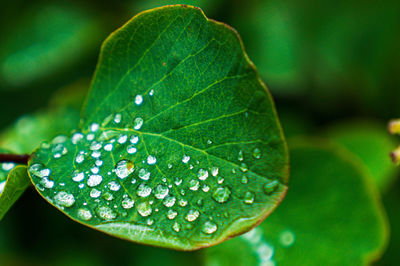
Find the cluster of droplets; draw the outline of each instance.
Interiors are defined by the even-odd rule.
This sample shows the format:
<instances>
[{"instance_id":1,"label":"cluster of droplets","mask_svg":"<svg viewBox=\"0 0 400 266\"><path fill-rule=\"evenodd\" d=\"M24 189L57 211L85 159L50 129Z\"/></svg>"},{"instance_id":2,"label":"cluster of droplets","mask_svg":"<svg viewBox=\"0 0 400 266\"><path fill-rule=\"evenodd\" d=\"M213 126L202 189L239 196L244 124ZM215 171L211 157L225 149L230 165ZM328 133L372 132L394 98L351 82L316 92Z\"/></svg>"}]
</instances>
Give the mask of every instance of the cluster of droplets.
<instances>
[{"instance_id":1,"label":"cluster of droplets","mask_svg":"<svg viewBox=\"0 0 400 266\"><path fill-rule=\"evenodd\" d=\"M52 189L51 200L62 209L76 206L76 215L80 220L89 221L96 217L101 220L112 221L119 216L134 219L144 218L149 227L159 220L150 218L157 213L163 213L166 219L171 222L171 228L177 233L184 229L191 230L196 222L201 221L200 228L203 233L210 235L218 230L217 222L213 218L214 213L208 214L199 208L204 205L204 195L193 202L189 202L186 196L196 193L210 193L210 197L215 204L226 204L231 198L232 192L230 186L225 184L225 180L218 166L201 167L200 162L188 154L183 154L180 159L167 164L168 171L177 167L186 169L192 173L190 178L185 178L169 175L163 176L162 171L158 170L160 162L156 154L149 154L147 149L143 148L140 132L135 132L129 129L113 130L105 130L105 126L112 122L116 125L123 125L122 114L115 114L105 118L102 124L92 123L85 133L77 132L69 139L64 136L58 136L49 144L43 143L42 148L51 150L51 154L55 160L61 160L69 154L73 154L74 171L70 174L70 178L78 188L68 191L64 183L56 184L52 177L50 169L39 163L35 163L30 166L30 174L37 178L39 190ZM231 173L242 172L241 181L244 185L248 182L248 178L245 174L249 169L245 162L246 153L240 151L237 158L239 162L237 169L233 169ZM264 190L267 194L274 192L279 185L279 181L265 183ZM243 198L244 204L251 204L256 200L253 192L247 191ZM133 121L133 130L139 131L143 125L144 120L137 116ZM261 149L255 148L252 152L252 156L256 160L262 157ZM77 200L77 191L88 194L82 202ZM140 106L144 100L141 95L136 95L134 103ZM229 217L228 208L223 217ZM139 216L132 214L132 209L136 211ZM161 174L160 181L155 178ZM207 144L213 143L210 139Z\"/></svg>"}]
</instances>

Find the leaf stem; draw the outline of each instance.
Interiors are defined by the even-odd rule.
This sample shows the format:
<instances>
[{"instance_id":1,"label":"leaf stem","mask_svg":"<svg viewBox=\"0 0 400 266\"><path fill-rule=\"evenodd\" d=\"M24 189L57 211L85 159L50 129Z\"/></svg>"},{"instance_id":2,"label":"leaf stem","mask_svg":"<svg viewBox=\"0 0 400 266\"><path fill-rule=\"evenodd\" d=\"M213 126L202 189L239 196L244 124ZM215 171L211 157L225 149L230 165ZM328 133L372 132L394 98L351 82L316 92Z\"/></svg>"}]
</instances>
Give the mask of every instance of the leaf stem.
<instances>
[{"instance_id":1,"label":"leaf stem","mask_svg":"<svg viewBox=\"0 0 400 266\"><path fill-rule=\"evenodd\" d=\"M30 155L26 154L21 155L11 154L4 154L0 153L0 163L10 163L23 164L27 165L30 157Z\"/></svg>"}]
</instances>

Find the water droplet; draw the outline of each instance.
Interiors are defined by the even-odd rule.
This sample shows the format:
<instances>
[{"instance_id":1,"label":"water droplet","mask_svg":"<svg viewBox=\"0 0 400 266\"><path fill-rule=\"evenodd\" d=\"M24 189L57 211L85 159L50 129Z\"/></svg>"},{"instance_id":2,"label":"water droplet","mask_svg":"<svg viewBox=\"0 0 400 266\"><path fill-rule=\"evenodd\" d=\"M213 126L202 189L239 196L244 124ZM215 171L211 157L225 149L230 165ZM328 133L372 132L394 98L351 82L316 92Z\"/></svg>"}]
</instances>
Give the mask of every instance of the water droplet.
<instances>
[{"instance_id":1,"label":"water droplet","mask_svg":"<svg viewBox=\"0 0 400 266\"><path fill-rule=\"evenodd\" d=\"M182 162L186 164L187 163L189 162L190 158L190 156L186 155L184 155L182 159Z\"/></svg>"},{"instance_id":2,"label":"water droplet","mask_svg":"<svg viewBox=\"0 0 400 266\"><path fill-rule=\"evenodd\" d=\"M222 184L224 182L224 178L220 176L219 176L217 180L218 185L219 184Z\"/></svg>"},{"instance_id":3,"label":"water droplet","mask_svg":"<svg viewBox=\"0 0 400 266\"><path fill-rule=\"evenodd\" d=\"M193 209L189 210L185 218L187 221L191 222L195 220L199 217L200 214L199 211L195 210L191 210Z\"/></svg>"},{"instance_id":4,"label":"water droplet","mask_svg":"<svg viewBox=\"0 0 400 266\"><path fill-rule=\"evenodd\" d=\"M118 143L122 144L126 143L126 142L128 138L128 136L126 135L121 135L117 140Z\"/></svg>"},{"instance_id":5,"label":"water droplet","mask_svg":"<svg viewBox=\"0 0 400 266\"><path fill-rule=\"evenodd\" d=\"M92 217L92 216L91 212L87 209L81 208L82 209L78 209L77 215L79 219L86 221L90 220Z\"/></svg>"},{"instance_id":6,"label":"water droplet","mask_svg":"<svg viewBox=\"0 0 400 266\"><path fill-rule=\"evenodd\" d=\"M92 157L96 159L100 157L101 156L101 152L99 151L93 151L91 155Z\"/></svg>"},{"instance_id":7,"label":"water droplet","mask_svg":"<svg viewBox=\"0 0 400 266\"><path fill-rule=\"evenodd\" d=\"M217 176L219 172L219 168L217 167L213 167L212 166L211 171L212 176Z\"/></svg>"},{"instance_id":8,"label":"water droplet","mask_svg":"<svg viewBox=\"0 0 400 266\"><path fill-rule=\"evenodd\" d=\"M265 193L267 194L271 194L273 192L278 188L279 184L280 183L276 180L273 181L269 183L266 183L263 188Z\"/></svg>"},{"instance_id":9,"label":"water droplet","mask_svg":"<svg viewBox=\"0 0 400 266\"><path fill-rule=\"evenodd\" d=\"M133 207L134 205L134 200L128 197L127 197L123 199L121 203L121 204L124 209L129 209Z\"/></svg>"},{"instance_id":10,"label":"water droplet","mask_svg":"<svg viewBox=\"0 0 400 266\"><path fill-rule=\"evenodd\" d=\"M130 138L130 142L133 144L137 144L139 140L138 136L132 135Z\"/></svg>"},{"instance_id":11,"label":"water droplet","mask_svg":"<svg viewBox=\"0 0 400 266\"><path fill-rule=\"evenodd\" d=\"M92 142L90 146L90 150L91 150L93 151L98 150L102 148L102 144L97 142Z\"/></svg>"},{"instance_id":12,"label":"water droplet","mask_svg":"<svg viewBox=\"0 0 400 266\"><path fill-rule=\"evenodd\" d=\"M135 104L137 105L141 105L143 101L143 99L142 95L136 95L135 100Z\"/></svg>"},{"instance_id":13,"label":"water droplet","mask_svg":"<svg viewBox=\"0 0 400 266\"><path fill-rule=\"evenodd\" d=\"M176 222L175 222L172 227L174 231L179 232L180 230L180 225Z\"/></svg>"},{"instance_id":14,"label":"water droplet","mask_svg":"<svg viewBox=\"0 0 400 266\"><path fill-rule=\"evenodd\" d=\"M202 188L203 192L208 192L210 188L209 186L205 185L204 184Z\"/></svg>"},{"instance_id":15,"label":"water droplet","mask_svg":"<svg viewBox=\"0 0 400 266\"><path fill-rule=\"evenodd\" d=\"M94 187L100 184L102 181L103 180L102 176L98 175L90 175L87 181L87 185L90 187Z\"/></svg>"},{"instance_id":16,"label":"water droplet","mask_svg":"<svg viewBox=\"0 0 400 266\"><path fill-rule=\"evenodd\" d=\"M73 195L68 193L64 191L59 191L54 198L55 203L58 205L65 207L70 207L75 203L75 199Z\"/></svg>"},{"instance_id":17,"label":"water droplet","mask_svg":"<svg viewBox=\"0 0 400 266\"><path fill-rule=\"evenodd\" d=\"M143 202L137 205L137 210L140 215L144 217L148 216L152 213L152 209L149 203L150 202Z\"/></svg>"},{"instance_id":18,"label":"water droplet","mask_svg":"<svg viewBox=\"0 0 400 266\"><path fill-rule=\"evenodd\" d=\"M152 88L149 93L150 96L153 96L154 94L154 90Z\"/></svg>"},{"instance_id":19,"label":"water droplet","mask_svg":"<svg viewBox=\"0 0 400 266\"><path fill-rule=\"evenodd\" d=\"M210 221L206 221L203 225L202 227L202 231L206 234L213 234L217 229L217 225L214 223Z\"/></svg>"},{"instance_id":20,"label":"water droplet","mask_svg":"<svg viewBox=\"0 0 400 266\"><path fill-rule=\"evenodd\" d=\"M167 208L174 206L175 202L176 202L176 198L172 196L166 196L168 197L164 198L163 202L164 206L169 207Z\"/></svg>"},{"instance_id":21,"label":"water droplet","mask_svg":"<svg viewBox=\"0 0 400 266\"><path fill-rule=\"evenodd\" d=\"M229 188L227 187L219 187L215 189L212 195L212 198L216 201L220 203L224 203L225 202L229 199L231 192Z\"/></svg>"},{"instance_id":22,"label":"water droplet","mask_svg":"<svg viewBox=\"0 0 400 266\"><path fill-rule=\"evenodd\" d=\"M112 191L117 191L119 190L121 186L118 182L114 181L112 181L108 183L108 188Z\"/></svg>"},{"instance_id":23,"label":"water droplet","mask_svg":"<svg viewBox=\"0 0 400 266\"><path fill-rule=\"evenodd\" d=\"M90 197L92 198L96 198L100 197L101 193L102 192L94 188L90 191Z\"/></svg>"},{"instance_id":24,"label":"water droplet","mask_svg":"<svg viewBox=\"0 0 400 266\"><path fill-rule=\"evenodd\" d=\"M60 144L55 145L52 149L52 153L54 154L53 157L55 158L59 158L66 154L67 154L68 150L67 152L66 146L65 148L64 145L60 143Z\"/></svg>"},{"instance_id":25,"label":"water droplet","mask_svg":"<svg viewBox=\"0 0 400 266\"><path fill-rule=\"evenodd\" d=\"M181 184L183 180L177 177L175 177L175 181L174 182L176 186L182 185Z\"/></svg>"},{"instance_id":26,"label":"water droplet","mask_svg":"<svg viewBox=\"0 0 400 266\"><path fill-rule=\"evenodd\" d=\"M139 178L141 178L143 180L149 180L150 176L151 173L145 169L141 168L143 169L140 169L138 174Z\"/></svg>"},{"instance_id":27,"label":"water droplet","mask_svg":"<svg viewBox=\"0 0 400 266\"><path fill-rule=\"evenodd\" d=\"M188 203L188 201L184 199L180 199L179 201L179 205L182 207L185 207Z\"/></svg>"},{"instance_id":28,"label":"water droplet","mask_svg":"<svg viewBox=\"0 0 400 266\"><path fill-rule=\"evenodd\" d=\"M110 201L114 199L113 193L112 195L110 192L105 192L103 195L103 197L105 200Z\"/></svg>"},{"instance_id":29,"label":"water droplet","mask_svg":"<svg viewBox=\"0 0 400 266\"><path fill-rule=\"evenodd\" d=\"M137 152L137 150L135 146L131 145L130 144L127 148L127 153L129 154L133 154Z\"/></svg>"},{"instance_id":30,"label":"water droplet","mask_svg":"<svg viewBox=\"0 0 400 266\"><path fill-rule=\"evenodd\" d=\"M15 164L13 163L2 163L2 169L5 171L10 171L13 167L14 169Z\"/></svg>"},{"instance_id":31,"label":"water droplet","mask_svg":"<svg viewBox=\"0 0 400 266\"><path fill-rule=\"evenodd\" d=\"M174 219L177 215L178 213L175 211L171 209L169 210L168 210L167 214L167 218L171 220L172 219Z\"/></svg>"},{"instance_id":32,"label":"water droplet","mask_svg":"<svg viewBox=\"0 0 400 266\"><path fill-rule=\"evenodd\" d=\"M252 154L255 159L260 159L262 155L262 153L260 149L258 148L256 148L254 149Z\"/></svg>"},{"instance_id":33,"label":"water droplet","mask_svg":"<svg viewBox=\"0 0 400 266\"><path fill-rule=\"evenodd\" d=\"M139 130L142 126L144 121L143 120L142 118L138 117L136 118L135 119L133 125L135 130Z\"/></svg>"},{"instance_id":34,"label":"water droplet","mask_svg":"<svg viewBox=\"0 0 400 266\"><path fill-rule=\"evenodd\" d=\"M152 190L151 187L147 186L147 185L142 183L142 185L141 183L137 189L137 195L141 197L146 197L150 195Z\"/></svg>"},{"instance_id":35,"label":"water droplet","mask_svg":"<svg viewBox=\"0 0 400 266\"><path fill-rule=\"evenodd\" d=\"M76 163L80 164L81 163L84 161L84 154L81 153L77 155L75 159Z\"/></svg>"},{"instance_id":36,"label":"water droplet","mask_svg":"<svg viewBox=\"0 0 400 266\"><path fill-rule=\"evenodd\" d=\"M280 244L284 247L289 247L293 245L295 241L296 238L294 233L292 231L288 230L285 230L281 232L279 236L279 240Z\"/></svg>"},{"instance_id":37,"label":"water droplet","mask_svg":"<svg viewBox=\"0 0 400 266\"><path fill-rule=\"evenodd\" d=\"M134 169L134 165L131 161L127 160L124 159L124 160L119 161L115 167L114 172L115 170L116 175L121 179L123 179L125 178L132 173L133 173Z\"/></svg>"},{"instance_id":38,"label":"water droplet","mask_svg":"<svg viewBox=\"0 0 400 266\"><path fill-rule=\"evenodd\" d=\"M91 132L95 132L99 130L99 124L95 123L92 123L90 126L90 130Z\"/></svg>"},{"instance_id":39,"label":"water droplet","mask_svg":"<svg viewBox=\"0 0 400 266\"><path fill-rule=\"evenodd\" d=\"M96 213L101 219L106 220L112 220L116 218L117 217L117 213L109 207L107 206L100 206L95 209Z\"/></svg>"},{"instance_id":40,"label":"water droplet","mask_svg":"<svg viewBox=\"0 0 400 266\"><path fill-rule=\"evenodd\" d=\"M210 139L208 141L207 139L207 144L209 144L209 145L213 143Z\"/></svg>"},{"instance_id":41,"label":"water droplet","mask_svg":"<svg viewBox=\"0 0 400 266\"><path fill-rule=\"evenodd\" d=\"M239 168L242 172L247 172L248 171L248 167L245 163L241 163L241 164Z\"/></svg>"},{"instance_id":42,"label":"water droplet","mask_svg":"<svg viewBox=\"0 0 400 266\"><path fill-rule=\"evenodd\" d=\"M199 188L200 184L201 183L197 180L192 179L191 181L190 179L189 185L189 189L193 191L197 191Z\"/></svg>"},{"instance_id":43,"label":"water droplet","mask_svg":"<svg viewBox=\"0 0 400 266\"><path fill-rule=\"evenodd\" d=\"M107 151L112 151L113 147L113 144L109 143L110 144L106 144L104 147L104 150Z\"/></svg>"},{"instance_id":44,"label":"water droplet","mask_svg":"<svg viewBox=\"0 0 400 266\"><path fill-rule=\"evenodd\" d=\"M91 133L87 135L86 138L88 141L92 141L95 137L95 135Z\"/></svg>"},{"instance_id":45,"label":"water droplet","mask_svg":"<svg viewBox=\"0 0 400 266\"><path fill-rule=\"evenodd\" d=\"M114 122L118 124L120 123L122 118L121 114L119 114L117 113L114 118Z\"/></svg>"},{"instance_id":46,"label":"water droplet","mask_svg":"<svg viewBox=\"0 0 400 266\"><path fill-rule=\"evenodd\" d=\"M239 161L243 161L244 160L244 156L242 151L239 151L238 155L238 159Z\"/></svg>"},{"instance_id":47,"label":"water droplet","mask_svg":"<svg viewBox=\"0 0 400 266\"><path fill-rule=\"evenodd\" d=\"M72 136L72 142L75 146L80 140L82 140L84 136L83 135L82 133L76 132L78 133L74 133Z\"/></svg>"},{"instance_id":48,"label":"water droplet","mask_svg":"<svg viewBox=\"0 0 400 266\"><path fill-rule=\"evenodd\" d=\"M158 185L155 189L154 194L157 199L163 199L168 195L169 191L168 187L162 185Z\"/></svg>"},{"instance_id":49,"label":"water droplet","mask_svg":"<svg viewBox=\"0 0 400 266\"><path fill-rule=\"evenodd\" d=\"M207 179L209 174L207 170L203 169L199 169L197 176L200 180L205 180Z\"/></svg>"},{"instance_id":50,"label":"water droplet","mask_svg":"<svg viewBox=\"0 0 400 266\"><path fill-rule=\"evenodd\" d=\"M248 191L248 192L245 193L244 200L243 198L244 203L248 204L252 204L254 201L254 195L253 193Z\"/></svg>"},{"instance_id":51,"label":"water droplet","mask_svg":"<svg viewBox=\"0 0 400 266\"><path fill-rule=\"evenodd\" d=\"M51 172L50 169L44 167L44 165L37 163L32 165L31 165L29 169L30 173L35 176L40 178L47 177L49 176Z\"/></svg>"},{"instance_id":52,"label":"water droplet","mask_svg":"<svg viewBox=\"0 0 400 266\"><path fill-rule=\"evenodd\" d=\"M103 161L99 160L96 160L95 163L95 165L99 167L103 165Z\"/></svg>"},{"instance_id":53,"label":"water droplet","mask_svg":"<svg viewBox=\"0 0 400 266\"><path fill-rule=\"evenodd\" d=\"M50 189L54 187L54 181L51 180L47 177L43 177L45 178L40 179L40 181L39 181L41 185L45 188Z\"/></svg>"},{"instance_id":54,"label":"water droplet","mask_svg":"<svg viewBox=\"0 0 400 266\"><path fill-rule=\"evenodd\" d=\"M151 226L154 222L154 220L152 219L148 219L147 221L147 225Z\"/></svg>"},{"instance_id":55,"label":"water droplet","mask_svg":"<svg viewBox=\"0 0 400 266\"><path fill-rule=\"evenodd\" d=\"M241 179L241 183L243 184L247 184L248 183L248 179L244 174Z\"/></svg>"},{"instance_id":56,"label":"water droplet","mask_svg":"<svg viewBox=\"0 0 400 266\"><path fill-rule=\"evenodd\" d=\"M89 170L94 174L97 174L99 172L99 168L97 167L93 167Z\"/></svg>"},{"instance_id":57,"label":"water droplet","mask_svg":"<svg viewBox=\"0 0 400 266\"><path fill-rule=\"evenodd\" d=\"M149 155L148 155L147 159L147 163L150 165L154 165L155 164L157 160L155 156Z\"/></svg>"}]
</instances>

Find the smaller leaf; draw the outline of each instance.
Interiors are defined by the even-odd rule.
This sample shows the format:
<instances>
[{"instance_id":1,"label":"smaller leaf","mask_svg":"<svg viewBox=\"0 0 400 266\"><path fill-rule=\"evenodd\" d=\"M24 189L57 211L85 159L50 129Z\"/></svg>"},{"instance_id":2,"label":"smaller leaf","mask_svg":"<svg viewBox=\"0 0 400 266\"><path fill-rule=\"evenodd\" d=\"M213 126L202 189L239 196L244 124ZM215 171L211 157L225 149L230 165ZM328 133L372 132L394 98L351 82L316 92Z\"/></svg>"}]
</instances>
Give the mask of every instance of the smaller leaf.
<instances>
[{"instance_id":1,"label":"smaller leaf","mask_svg":"<svg viewBox=\"0 0 400 266\"><path fill-rule=\"evenodd\" d=\"M7 180L5 183L4 189L0 195L0 221L6 213L22 194L25 190L30 184L29 176L28 175L26 166L16 166L9 174Z\"/></svg>"}]
</instances>

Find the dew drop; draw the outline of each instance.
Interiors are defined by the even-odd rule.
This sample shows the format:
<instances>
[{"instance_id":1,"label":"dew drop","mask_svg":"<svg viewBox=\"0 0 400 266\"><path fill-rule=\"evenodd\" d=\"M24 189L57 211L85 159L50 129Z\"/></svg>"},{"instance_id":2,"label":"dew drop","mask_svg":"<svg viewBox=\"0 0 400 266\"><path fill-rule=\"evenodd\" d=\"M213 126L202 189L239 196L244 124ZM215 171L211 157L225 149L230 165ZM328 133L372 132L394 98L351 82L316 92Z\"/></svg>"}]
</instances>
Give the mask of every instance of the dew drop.
<instances>
[{"instance_id":1,"label":"dew drop","mask_svg":"<svg viewBox=\"0 0 400 266\"><path fill-rule=\"evenodd\" d=\"M163 202L164 206L169 207L167 208L174 206L175 202L176 202L176 198L172 196L166 196L168 197L164 198Z\"/></svg>"},{"instance_id":2,"label":"dew drop","mask_svg":"<svg viewBox=\"0 0 400 266\"><path fill-rule=\"evenodd\" d=\"M142 95L136 95L135 100L135 104L137 105L141 105L143 101L143 99Z\"/></svg>"},{"instance_id":3,"label":"dew drop","mask_svg":"<svg viewBox=\"0 0 400 266\"><path fill-rule=\"evenodd\" d=\"M254 201L254 195L253 193L248 191L248 192L245 193L244 200L243 198L244 203L248 204L252 204Z\"/></svg>"},{"instance_id":4,"label":"dew drop","mask_svg":"<svg viewBox=\"0 0 400 266\"><path fill-rule=\"evenodd\" d=\"M239 151L238 155L238 159L239 161L243 161L244 159L243 151Z\"/></svg>"},{"instance_id":5,"label":"dew drop","mask_svg":"<svg viewBox=\"0 0 400 266\"><path fill-rule=\"evenodd\" d=\"M114 122L118 124L120 123L122 118L121 114L119 114L117 113L114 118Z\"/></svg>"},{"instance_id":6,"label":"dew drop","mask_svg":"<svg viewBox=\"0 0 400 266\"><path fill-rule=\"evenodd\" d=\"M180 225L176 222L175 222L172 227L175 232L179 232L180 230Z\"/></svg>"},{"instance_id":7,"label":"dew drop","mask_svg":"<svg viewBox=\"0 0 400 266\"><path fill-rule=\"evenodd\" d=\"M189 185L189 189L193 191L197 191L199 188L200 184L201 183L197 180L192 179L191 181L190 179Z\"/></svg>"},{"instance_id":8,"label":"dew drop","mask_svg":"<svg viewBox=\"0 0 400 266\"><path fill-rule=\"evenodd\" d=\"M208 192L210 188L209 186L205 185L204 184L202 188L203 192Z\"/></svg>"},{"instance_id":9,"label":"dew drop","mask_svg":"<svg viewBox=\"0 0 400 266\"><path fill-rule=\"evenodd\" d=\"M112 151L113 149L113 144L109 143L105 145L104 148L105 151Z\"/></svg>"},{"instance_id":10,"label":"dew drop","mask_svg":"<svg viewBox=\"0 0 400 266\"><path fill-rule=\"evenodd\" d=\"M200 180L205 180L207 179L209 174L207 170L203 169L199 169L197 176Z\"/></svg>"},{"instance_id":11,"label":"dew drop","mask_svg":"<svg viewBox=\"0 0 400 266\"><path fill-rule=\"evenodd\" d=\"M105 192L103 195L103 198L108 201L110 201L114 199L114 198L113 194L109 192Z\"/></svg>"},{"instance_id":12,"label":"dew drop","mask_svg":"<svg viewBox=\"0 0 400 266\"><path fill-rule=\"evenodd\" d=\"M127 148L127 153L129 154L133 154L137 152L137 148L135 146L131 145L130 144Z\"/></svg>"},{"instance_id":13,"label":"dew drop","mask_svg":"<svg viewBox=\"0 0 400 266\"><path fill-rule=\"evenodd\" d=\"M35 176L40 178L47 177L49 176L51 172L50 169L44 167L44 165L37 163L32 165L31 165L29 169L30 173Z\"/></svg>"},{"instance_id":14,"label":"dew drop","mask_svg":"<svg viewBox=\"0 0 400 266\"><path fill-rule=\"evenodd\" d=\"M180 199L179 201L179 205L182 207L185 207L188 203L188 201L184 199Z\"/></svg>"},{"instance_id":15,"label":"dew drop","mask_svg":"<svg viewBox=\"0 0 400 266\"><path fill-rule=\"evenodd\" d=\"M177 177L176 177L174 182L176 186L180 186L181 185L183 180Z\"/></svg>"},{"instance_id":16,"label":"dew drop","mask_svg":"<svg viewBox=\"0 0 400 266\"><path fill-rule=\"evenodd\" d=\"M126 142L128 138L128 136L126 135L121 135L117 140L118 143L122 144L126 143Z\"/></svg>"},{"instance_id":17,"label":"dew drop","mask_svg":"<svg viewBox=\"0 0 400 266\"><path fill-rule=\"evenodd\" d=\"M58 205L65 207L70 207L75 203L75 199L73 195L68 193L64 191L59 191L54 198L55 203Z\"/></svg>"},{"instance_id":18,"label":"dew drop","mask_svg":"<svg viewBox=\"0 0 400 266\"><path fill-rule=\"evenodd\" d=\"M91 155L92 157L96 159L100 157L101 156L101 152L99 151L93 151Z\"/></svg>"},{"instance_id":19,"label":"dew drop","mask_svg":"<svg viewBox=\"0 0 400 266\"><path fill-rule=\"evenodd\" d=\"M247 184L248 183L248 179L244 174L241 179L241 183L243 184Z\"/></svg>"},{"instance_id":20,"label":"dew drop","mask_svg":"<svg viewBox=\"0 0 400 266\"><path fill-rule=\"evenodd\" d=\"M80 164L81 163L84 161L84 155L81 153L77 155L75 159L76 163Z\"/></svg>"},{"instance_id":21,"label":"dew drop","mask_svg":"<svg viewBox=\"0 0 400 266\"><path fill-rule=\"evenodd\" d=\"M158 185L155 189L154 194L157 199L163 199L168 195L169 191L168 187L162 185Z\"/></svg>"},{"instance_id":22,"label":"dew drop","mask_svg":"<svg viewBox=\"0 0 400 266\"><path fill-rule=\"evenodd\" d=\"M14 169L15 164L13 163L2 163L2 169L5 171L10 171L13 167Z\"/></svg>"},{"instance_id":23,"label":"dew drop","mask_svg":"<svg viewBox=\"0 0 400 266\"><path fill-rule=\"evenodd\" d=\"M148 219L146 223L147 223L147 225L151 226L154 222L154 220L152 219Z\"/></svg>"},{"instance_id":24,"label":"dew drop","mask_svg":"<svg viewBox=\"0 0 400 266\"><path fill-rule=\"evenodd\" d=\"M189 162L190 158L190 156L186 155L184 155L182 159L182 162L186 164L187 163Z\"/></svg>"},{"instance_id":25,"label":"dew drop","mask_svg":"<svg viewBox=\"0 0 400 266\"><path fill-rule=\"evenodd\" d=\"M137 144L139 140L138 136L134 135L133 134L130 138L130 142L133 144Z\"/></svg>"},{"instance_id":26,"label":"dew drop","mask_svg":"<svg viewBox=\"0 0 400 266\"><path fill-rule=\"evenodd\" d=\"M95 165L99 167L103 165L103 161L99 160L96 160L95 163Z\"/></svg>"},{"instance_id":27,"label":"dew drop","mask_svg":"<svg viewBox=\"0 0 400 266\"><path fill-rule=\"evenodd\" d=\"M199 211L195 210L191 210L193 209L189 210L185 218L186 220L190 222L194 221L198 218L200 214Z\"/></svg>"},{"instance_id":28,"label":"dew drop","mask_svg":"<svg viewBox=\"0 0 400 266\"><path fill-rule=\"evenodd\" d=\"M45 188L50 189L54 187L54 181L51 180L47 177L43 177L45 178L40 179L39 183Z\"/></svg>"},{"instance_id":29,"label":"dew drop","mask_svg":"<svg viewBox=\"0 0 400 266\"><path fill-rule=\"evenodd\" d=\"M206 234L213 234L217 229L217 225L214 223L210 221L206 221L203 225L202 228L202 232L204 232Z\"/></svg>"},{"instance_id":30,"label":"dew drop","mask_svg":"<svg viewBox=\"0 0 400 266\"><path fill-rule=\"evenodd\" d=\"M96 213L101 219L106 220L112 220L116 218L117 217L117 213L109 207L107 206L100 206L95 209Z\"/></svg>"},{"instance_id":31,"label":"dew drop","mask_svg":"<svg viewBox=\"0 0 400 266\"><path fill-rule=\"evenodd\" d=\"M138 117L136 118L135 119L133 125L135 130L139 130L142 126L144 121L143 120L142 118Z\"/></svg>"},{"instance_id":32,"label":"dew drop","mask_svg":"<svg viewBox=\"0 0 400 266\"><path fill-rule=\"evenodd\" d=\"M245 163L241 163L241 164L239 168L242 172L247 172L248 171L248 167Z\"/></svg>"},{"instance_id":33,"label":"dew drop","mask_svg":"<svg viewBox=\"0 0 400 266\"><path fill-rule=\"evenodd\" d=\"M267 194L271 194L273 192L278 188L279 184L280 183L276 180L273 181L269 183L266 183L263 188L265 193Z\"/></svg>"},{"instance_id":34,"label":"dew drop","mask_svg":"<svg viewBox=\"0 0 400 266\"><path fill-rule=\"evenodd\" d=\"M141 197L148 197L151 193L152 190L151 187L147 186L147 185L142 183L142 185L141 183L137 189L137 195Z\"/></svg>"},{"instance_id":35,"label":"dew drop","mask_svg":"<svg viewBox=\"0 0 400 266\"><path fill-rule=\"evenodd\" d=\"M151 155L148 155L147 159L147 163L150 165L154 165L157 161L156 157Z\"/></svg>"},{"instance_id":36,"label":"dew drop","mask_svg":"<svg viewBox=\"0 0 400 266\"><path fill-rule=\"evenodd\" d=\"M256 148L254 149L252 154L255 159L260 159L262 155L262 153L260 149L258 148Z\"/></svg>"},{"instance_id":37,"label":"dew drop","mask_svg":"<svg viewBox=\"0 0 400 266\"><path fill-rule=\"evenodd\" d=\"M148 216L152 213L152 209L149 203L150 202L143 202L137 205L137 210L139 214L143 217L147 217Z\"/></svg>"},{"instance_id":38,"label":"dew drop","mask_svg":"<svg viewBox=\"0 0 400 266\"><path fill-rule=\"evenodd\" d=\"M210 145L213 143L210 139L208 141L207 139L207 144Z\"/></svg>"},{"instance_id":39,"label":"dew drop","mask_svg":"<svg viewBox=\"0 0 400 266\"><path fill-rule=\"evenodd\" d=\"M100 197L101 193L102 192L94 188L90 191L90 197L92 198L96 198Z\"/></svg>"},{"instance_id":40,"label":"dew drop","mask_svg":"<svg viewBox=\"0 0 400 266\"><path fill-rule=\"evenodd\" d=\"M89 210L84 208L80 208L79 210L78 208L77 214L78 218L82 220L87 221L91 219L92 218L92 214Z\"/></svg>"},{"instance_id":41,"label":"dew drop","mask_svg":"<svg viewBox=\"0 0 400 266\"><path fill-rule=\"evenodd\" d=\"M90 151L91 150L93 151L98 150L102 148L102 144L97 142L92 142L90 147Z\"/></svg>"},{"instance_id":42,"label":"dew drop","mask_svg":"<svg viewBox=\"0 0 400 266\"><path fill-rule=\"evenodd\" d=\"M99 168L97 167L93 167L89 170L94 174L98 174L99 170Z\"/></svg>"},{"instance_id":43,"label":"dew drop","mask_svg":"<svg viewBox=\"0 0 400 266\"><path fill-rule=\"evenodd\" d=\"M72 142L75 146L80 140L82 140L84 136L83 135L82 133L76 132L78 133L74 133L72 136Z\"/></svg>"},{"instance_id":44,"label":"dew drop","mask_svg":"<svg viewBox=\"0 0 400 266\"><path fill-rule=\"evenodd\" d=\"M116 175L121 179L123 179L125 178L132 173L133 173L134 169L134 165L131 161L127 160L124 159L124 160L119 161L115 167L114 172L115 170Z\"/></svg>"},{"instance_id":45,"label":"dew drop","mask_svg":"<svg viewBox=\"0 0 400 266\"><path fill-rule=\"evenodd\" d=\"M224 182L224 178L220 176L219 176L217 180L218 185L219 184L222 184Z\"/></svg>"},{"instance_id":46,"label":"dew drop","mask_svg":"<svg viewBox=\"0 0 400 266\"><path fill-rule=\"evenodd\" d=\"M112 181L108 183L108 188L112 191L119 191L121 186L118 182L114 181Z\"/></svg>"},{"instance_id":47,"label":"dew drop","mask_svg":"<svg viewBox=\"0 0 400 266\"><path fill-rule=\"evenodd\" d=\"M149 93L150 96L153 96L154 94L154 90L152 88Z\"/></svg>"},{"instance_id":48,"label":"dew drop","mask_svg":"<svg viewBox=\"0 0 400 266\"><path fill-rule=\"evenodd\" d=\"M224 203L225 202L229 199L231 192L229 188L227 187L219 187L215 189L212 195L212 198L216 201L220 203Z\"/></svg>"},{"instance_id":49,"label":"dew drop","mask_svg":"<svg viewBox=\"0 0 400 266\"><path fill-rule=\"evenodd\" d=\"M134 200L128 197L126 198L124 198L121 203L122 207L125 209L129 209L133 207L134 205Z\"/></svg>"},{"instance_id":50,"label":"dew drop","mask_svg":"<svg viewBox=\"0 0 400 266\"><path fill-rule=\"evenodd\" d=\"M102 181L103 180L102 176L98 175L90 175L87 181L87 185L90 187L94 187L100 184Z\"/></svg>"},{"instance_id":51,"label":"dew drop","mask_svg":"<svg viewBox=\"0 0 400 266\"><path fill-rule=\"evenodd\" d=\"M141 170L140 168L138 175L140 179L145 180L149 180L150 176L151 173L145 169L143 167Z\"/></svg>"},{"instance_id":52,"label":"dew drop","mask_svg":"<svg viewBox=\"0 0 400 266\"><path fill-rule=\"evenodd\" d=\"M90 126L90 130L91 132L95 132L99 130L99 124L95 123L92 123Z\"/></svg>"},{"instance_id":53,"label":"dew drop","mask_svg":"<svg viewBox=\"0 0 400 266\"><path fill-rule=\"evenodd\" d=\"M95 137L96 136L92 133L91 133L87 135L86 138L88 141L92 141Z\"/></svg>"},{"instance_id":54,"label":"dew drop","mask_svg":"<svg viewBox=\"0 0 400 266\"><path fill-rule=\"evenodd\" d=\"M212 166L211 171L212 176L217 176L219 172L219 168L217 167L213 167Z\"/></svg>"},{"instance_id":55,"label":"dew drop","mask_svg":"<svg viewBox=\"0 0 400 266\"><path fill-rule=\"evenodd\" d=\"M167 218L171 220L175 218L176 217L178 213L175 211L171 209L169 210L168 210L167 214Z\"/></svg>"}]
</instances>

